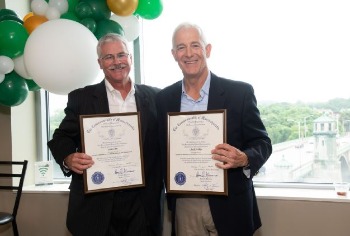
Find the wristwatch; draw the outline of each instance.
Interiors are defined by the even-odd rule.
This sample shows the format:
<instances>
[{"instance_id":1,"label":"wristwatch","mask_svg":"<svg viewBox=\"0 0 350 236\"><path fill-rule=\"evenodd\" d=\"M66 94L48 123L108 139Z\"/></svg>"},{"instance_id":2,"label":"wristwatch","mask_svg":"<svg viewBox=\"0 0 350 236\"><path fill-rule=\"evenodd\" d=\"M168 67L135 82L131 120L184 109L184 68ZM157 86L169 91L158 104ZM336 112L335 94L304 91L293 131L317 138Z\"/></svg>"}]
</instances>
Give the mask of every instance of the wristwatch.
<instances>
[{"instance_id":1,"label":"wristwatch","mask_svg":"<svg viewBox=\"0 0 350 236\"><path fill-rule=\"evenodd\" d=\"M70 169L66 164L64 160L63 159L63 164L62 162L63 167L63 171L66 173L67 173L71 170Z\"/></svg>"}]
</instances>

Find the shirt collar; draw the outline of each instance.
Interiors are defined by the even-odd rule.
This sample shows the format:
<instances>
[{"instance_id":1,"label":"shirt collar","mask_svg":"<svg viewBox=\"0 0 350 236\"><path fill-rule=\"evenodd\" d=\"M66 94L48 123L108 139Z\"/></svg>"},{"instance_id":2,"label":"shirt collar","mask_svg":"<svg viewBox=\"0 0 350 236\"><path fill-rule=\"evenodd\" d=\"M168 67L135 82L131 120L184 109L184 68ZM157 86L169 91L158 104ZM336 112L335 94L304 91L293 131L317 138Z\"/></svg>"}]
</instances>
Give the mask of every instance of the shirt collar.
<instances>
[{"instance_id":1,"label":"shirt collar","mask_svg":"<svg viewBox=\"0 0 350 236\"><path fill-rule=\"evenodd\" d=\"M105 83L106 87L109 92L112 92L117 89L113 88L113 87L107 79L105 79ZM135 93L135 85L133 81L133 80L130 79L131 83L131 89L129 93L129 94L134 95Z\"/></svg>"},{"instance_id":2,"label":"shirt collar","mask_svg":"<svg viewBox=\"0 0 350 236\"><path fill-rule=\"evenodd\" d=\"M200 92L201 94L203 93L207 95L209 94L209 90L210 86L211 75L210 70L204 84L203 85ZM182 94L186 94L184 83L184 78L182 81Z\"/></svg>"}]
</instances>

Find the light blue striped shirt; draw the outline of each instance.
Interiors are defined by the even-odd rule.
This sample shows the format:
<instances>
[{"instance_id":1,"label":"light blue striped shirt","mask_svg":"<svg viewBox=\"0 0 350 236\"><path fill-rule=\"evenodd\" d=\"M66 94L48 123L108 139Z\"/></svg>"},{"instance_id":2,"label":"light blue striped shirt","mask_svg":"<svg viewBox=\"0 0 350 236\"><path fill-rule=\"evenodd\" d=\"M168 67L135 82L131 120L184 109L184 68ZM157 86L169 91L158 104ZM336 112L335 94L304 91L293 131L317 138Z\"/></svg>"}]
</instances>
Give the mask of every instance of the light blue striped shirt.
<instances>
[{"instance_id":1,"label":"light blue striped shirt","mask_svg":"<svg viewBox=\"0 0 350 236\"><path fill-rule=\"evenodd\" d=\"M196 100L195 100L186 93L184 84L184 80L182 80L182 87L181 106L180 110L181 112L194 111L205 111L207 110L209 95L210 83L211 77L209 72L208 76L200 92L200 98ZM250 176L250 169L248 168L243 168L243 172L246 176L248 179Z\"/></svg>"},{"instance_id":2,"label":"light blue striped shirt","mask_svg":"<svg viewBox=\"0 0 350 236\"><path fill-rule=\"evenodd\" d=\"M195 100L186 93L184 84L184 80L182 80L182 87L181 106L180 110L181 112L194 111L205 111L207 110L209 94L210 83L211 77L209 72L208 75L204 84L200 91L200 97L199 99Z\"/></svg>"}]
</instances>

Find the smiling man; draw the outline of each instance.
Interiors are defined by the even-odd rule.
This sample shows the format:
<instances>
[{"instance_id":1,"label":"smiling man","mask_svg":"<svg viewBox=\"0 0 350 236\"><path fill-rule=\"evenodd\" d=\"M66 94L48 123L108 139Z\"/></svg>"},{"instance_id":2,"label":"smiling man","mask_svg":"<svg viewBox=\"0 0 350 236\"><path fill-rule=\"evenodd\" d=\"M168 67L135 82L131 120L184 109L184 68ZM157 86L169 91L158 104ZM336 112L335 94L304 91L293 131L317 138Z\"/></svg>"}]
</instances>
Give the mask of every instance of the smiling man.
<instances>
[{"instance_id":1,"label":"smiling man","mask_svg":"<svg viewBox=\"0 0 350 236\"><path fill-rule=\"evenodd\" d=\"M212 147L213 168L227 169L228 196L218 195L196 195L189 192L181 194L167 194L168 206L172 213L172 233L181 236L252 236L261 224L252 178L259 170L269 157L272 151L271 141L261 120L253 88L250 84L223 78L216 75L209 70L206 59L210 57L212 45L207 43L201 28L194 24L188 23L183 23L176 28L173 34L171 51L183 74L183 79L171 85L159 92L156 99L158 114L162 157L165 163L167 159L167 112L181 112L226 109L227 119L227 142L218 144ZM169 170L163 165L164 172Z\"/></svg>"},{"instance_id":2,"label":"smiling man","mask_svg":"<svg viewBox=\"0 0 350 236\"><path fill-rule=\"evenodd\" d=\"M65 111L65 117L48 144L53 156L66 176L72 176L70 187L69 203L66 223L69 230L74 236L94 236L98 235L105 236L161 236L161 198L163 191L163 185L161 171L158 139L154 138L157 134L157 117L155 103L155 97L160 89L144 85L134 84L129 75L132 64L132 56L129 50L127 42L124 38L116 34L108 34L100 38L97 46L98 62L106 77L101 83L73 91L68 96L68 102ZM142 147L145 182L145 187L131 188L122 190L104 191L94 193L84 194L83 171L95 164L89 153L82 153L81 138L79 119L80 115L117 113L134 112L140 112Z\"/></svg>"}]
</instances>

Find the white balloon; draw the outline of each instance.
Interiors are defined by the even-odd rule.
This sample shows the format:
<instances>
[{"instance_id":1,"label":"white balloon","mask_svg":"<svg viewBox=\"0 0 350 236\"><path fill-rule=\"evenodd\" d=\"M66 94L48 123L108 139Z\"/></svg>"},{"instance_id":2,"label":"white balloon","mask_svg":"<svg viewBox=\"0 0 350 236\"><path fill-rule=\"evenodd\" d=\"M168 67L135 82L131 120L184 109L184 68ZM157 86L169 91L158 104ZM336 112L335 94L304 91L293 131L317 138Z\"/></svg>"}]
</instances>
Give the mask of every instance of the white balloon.
<instances>
[{"instance_id":1,"label":"white balloon","mask_svg":"<svg viewBox=\"0 0 350 236\"><path fill-rule=\"evenodd\" d=\"M49 7L46 12L45 15L45 16L48 20L59 19L61 15L61 14L57 8L53 7Z\"/></svg>"},{"instance_id":2,"label":"white balloon","mask_svg":"<svg viewBox=\"0 0 350 236\"><path fill-rule=\"evenodd\" d=\"M0 56L0 74L6 74L12 72L14 68L14 63L12 59L6 56Z\"/></svg>"},{"instance_id":3,"label":"white balloon","mask_svg":"<svg viewBox=\"0 0 350 236\"><path fill-rule=\"evenodd\" d=\"M60 13L61 14L66 13L68 11L69 5L67 0L50 0L49 2L49 6L52 7L56 8Z\"/></svg>"},{"instance_id":4,"label":"white balloon","mask_svg":"<svg viewBox=\"0 0 350 236\"><path fill-rule=\"evenodd\" d=\"M130 42L134 41L139 35L140 31L140 26L138 18L134 15L126 16L120 16L113 14L110 18L110 20L112 20L118 23L122 26L123 29L125 34L125 38Z\"/></svg>"},{"instance_id":5,"label":"white balloon","mask_svg":"<svg viewBox=\"0 0 350 236\"><path fill-rule=\"evenodd\" d=\"M5 77L5 74L0 74L0 83L4 81Z\"/></svg>"},{"instance_id":6,"label":"white balloon","mask_svg":"<svg viewBox=\"0 0 350 236\"><path fill-rule=\"evenodd\" d=\"M40 25L31 33L26 42L24 53L24 63L29 74L37 85L46 90L54 94L64 95L75 89L91 84L96 78L99 72L99 66L97 60L96 45L97 47L97 39L90 30L83 25L74 21L65 19L59 19L46 22Z\"/></svg>"},{"instance_id":7,"label":"white balloon","mask_svg":"<svg viewBox=\"0 0 350 236\"><path fill-rule=\"evenodd\" d=\"M44 0L33 0L31 3L31 8L32 12L36 15L44 16L48 7L48 3Z\"/></svg>"},{"instance_id":8,"label":"white balloon","mask_svg":"<svg viewBox=\"0 0 350 236\"><path fill-rule=\"evenodd\" d=\"M26 69L24 62L24 56L22 55L13 59L14 63L14 69L17 74L26 79L31 79L31 78Z\"/></svg>"}]
</instances>

